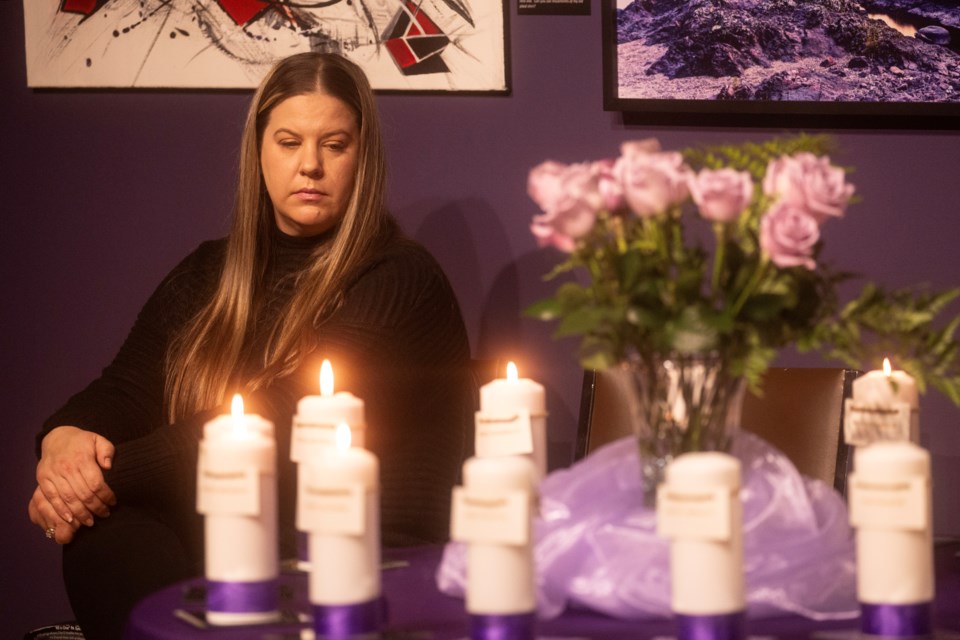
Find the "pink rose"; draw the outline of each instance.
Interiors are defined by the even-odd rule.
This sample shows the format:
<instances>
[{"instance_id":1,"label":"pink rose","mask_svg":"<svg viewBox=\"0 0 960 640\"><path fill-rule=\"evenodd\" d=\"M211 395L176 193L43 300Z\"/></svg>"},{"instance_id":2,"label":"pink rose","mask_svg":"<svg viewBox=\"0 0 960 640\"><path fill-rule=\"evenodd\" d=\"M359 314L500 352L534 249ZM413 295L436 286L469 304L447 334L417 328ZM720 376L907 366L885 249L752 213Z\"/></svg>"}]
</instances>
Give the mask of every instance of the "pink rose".
<instances>
[{"instance_id":1,"label":"pink rose","mask_svg":"<svg viewBox=\"0 0 960 640\"><path fill-rule=\"evenodd\" d=\"M562 176L568 165L548 160L533 168L528 177L527 190L529 195L543 211L556 209L556 203L562 196Z\"/></svg>"},{"instance_id":2,"label":"pink rose","mask_svg":"<svg viewBox=\"0 0 960 640\"><path fill-rule=\"evenodd\" d=\"M770 161L763 183L763 189L766 194L804 209L821 224L830 216L838 217L842 215L850 198L854 192L854 186L846 182L845 172L841 168L831 165L828 157L818 157L810 153L804 152L789 156L783 156Z\"/></svg>"},{"instance_id":3,"label":"pink rose","mask_svg":"<svg viewBox=\"0 0 960 640\"><path fill-rule=\"evenodd\" d=\"M760 244L764 253L768 255L773 263L781 268L797 266L802 266L812 270L817 266L812 258L813 250L820 237L818 221L803 209L782 201L774 204L761 220L760 231Z\"/></svg>"},{"instance_id":4,"label":"pink rose","mask_svg":"<svg viewBox=\"0 0 960 640\"><path fill-rule=\"evenodd\" d=\"M528 193L545 213L533 217L531 230L541 246L551 245L569 253L574 250L576 239L588 233L595 223L597 209L601 206L601 198L597 188L598 178L589 164L564 165L554 162L546 162L534 168L528 177Z\"/></svg>"},{"instance_id":5,"label":"pink rose","mask_svg":"<svg viewBox=\"0 0 960 640\"><path fill-rule=\"evenodd\" d=\"M717 170L704 169L689 179L689 187L692 198L699 208L702 217L708 220L719 222L730 222L738 218L748 206L753 196L753 183L749 172L741 172L728 168Z\"/></svg>"},{"instance_id":6,"label":"pink rose","mask_svg":"<svg viewBox=\"0 0 960 640\"><path fill-rule=\"evenodd\" d=\"M594 162L591 166L592 170L597 178L597 189L603 209L609 212L613 212L623 206L623 189L614 171L615 163L615 159L606 159Z\"/></svg>"},{"instance_id":7,"label":"pink rose","mask_svg":"<svg viewBox=\"0 0 960 640\"><path fill-rule=\"evenodd\" d=\"M674 152L663 152L649 151L654 146L648 140L637 143L626 143L621 147L622 153L613 170L622 187L625 201L635 214L641 217L651 217L661 213L669 206L680 203L686 199L689 193L687 183L690 170L683 162L681 154Z\"/></svg>"}]
</instances>

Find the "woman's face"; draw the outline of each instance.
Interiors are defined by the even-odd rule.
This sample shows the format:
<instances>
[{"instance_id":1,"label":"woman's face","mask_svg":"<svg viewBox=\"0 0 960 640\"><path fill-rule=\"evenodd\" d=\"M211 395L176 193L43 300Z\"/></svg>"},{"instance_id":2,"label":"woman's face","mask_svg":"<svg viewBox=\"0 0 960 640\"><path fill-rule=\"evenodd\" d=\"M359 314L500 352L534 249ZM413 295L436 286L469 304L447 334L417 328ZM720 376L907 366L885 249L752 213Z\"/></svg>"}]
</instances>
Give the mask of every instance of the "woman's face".
<instances>
[{"instance_id":1,"label":"woman's face","mask_svg":"<svg viewBox=\"0 0 960 640\"><path fill-rule=\"evenodd\" d=\"M290 97L279 103L271 112L264 132L260 153L260 161L266 188L273 205L277 227L290 236L313 236L327 231L341 220L349 203L357 168L359 152L359 131L356 117L351 109L339 99L319 92Z\"/></svg>"}]
</instances>

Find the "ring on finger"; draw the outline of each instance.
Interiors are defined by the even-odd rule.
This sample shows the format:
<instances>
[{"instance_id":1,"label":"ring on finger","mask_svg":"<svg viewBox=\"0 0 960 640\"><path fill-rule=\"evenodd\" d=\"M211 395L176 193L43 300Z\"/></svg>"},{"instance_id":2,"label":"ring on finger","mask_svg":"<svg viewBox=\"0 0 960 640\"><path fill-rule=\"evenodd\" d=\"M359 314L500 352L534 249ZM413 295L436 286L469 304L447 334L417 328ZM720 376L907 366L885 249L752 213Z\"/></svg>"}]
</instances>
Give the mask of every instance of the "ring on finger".
<instances>
[{"instance_id":1,"label":"ring on finger","mask_svg":"<svg viewBox=\"0 0 960 640\"><path fill-rule=\"evenodd\" d=\"M56 532L55 527L50 527L45 530L45 537L48 539L54 539L55 533Z\"/></svg>"}]
</instances>

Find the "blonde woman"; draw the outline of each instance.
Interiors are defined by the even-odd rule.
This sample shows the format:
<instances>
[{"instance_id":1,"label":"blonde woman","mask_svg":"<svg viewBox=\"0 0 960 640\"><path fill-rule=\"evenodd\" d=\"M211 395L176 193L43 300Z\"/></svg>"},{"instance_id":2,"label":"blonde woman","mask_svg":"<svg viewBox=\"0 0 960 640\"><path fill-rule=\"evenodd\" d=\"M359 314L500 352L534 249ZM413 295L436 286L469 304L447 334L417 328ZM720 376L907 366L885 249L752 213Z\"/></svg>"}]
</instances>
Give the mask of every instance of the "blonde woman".
<instances>
[{"instance_id":1,"label":"blonde woman","mask_svg":"<svg viewBox=\"0 0 960 640\"><path fill-rule=\"evenodd\" d=\"M117 356L101 375L49 419L38 437L37 487L29 504L30 519L64 548L64 579L74 612L89 638L119 638L127 614L138 599L166 584L202 572L202 523L194 508L197 446L204 422L225 411L232 393L242 391L250 409L276 423L280 476L281 556L295 556L294 471L289 460L289 428L298 398L316 392L320 359L329 357L335 365L337 386L366 400L369 446L381 459L383 543L391 546L441 541L447 532L450 489L456 480L474 404L467 340L456 299L440 268L424 249L402 236L384 208L384 158L376 108L370 87L360 68L339 56L309 53L284 59L268 74L255 94L244 128L233 225L228 238L204 243L169 274L146 304Z\"/></svg>"}]
</instances>

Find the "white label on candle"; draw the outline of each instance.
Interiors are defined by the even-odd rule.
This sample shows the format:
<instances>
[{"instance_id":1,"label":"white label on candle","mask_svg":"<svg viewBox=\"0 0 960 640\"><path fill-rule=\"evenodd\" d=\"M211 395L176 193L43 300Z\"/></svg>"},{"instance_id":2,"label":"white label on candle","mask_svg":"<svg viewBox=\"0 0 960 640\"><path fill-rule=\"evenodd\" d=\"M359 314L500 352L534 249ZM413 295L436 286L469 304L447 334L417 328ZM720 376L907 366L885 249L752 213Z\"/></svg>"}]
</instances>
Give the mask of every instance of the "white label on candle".
<instances>
[{"instance_id":1,"label":"white label on candle","mask_svg":"<svg viewBox=\"0 0 960 640\"><path fill-rule=\"evenodd\" d=\"M928 526L927 518L926 499L928 480L922 477L901 480L881 481L862 479L855 472L850 479L850 522L852 526L874 529L922 531Z\"/></svg>"},{"instance_id":2,"label":"white label on candle","mask_svg":"<svg viewBox=\"0 0 960 640\"><path fill-rule=\"evenodd\" d=\"M660 536L672 539L727 541L731 539L732 525L731 492L728 488L700 489L676 489L664 484L658 488L657 501L657 529Z\"/></svg>"},{"instance_id":3,"label":"white label on candle","mask_svg":"<svg viewBox=\"0 0 960 640\"><path fill-rule=\"evenodd\" d=\"M508 416L477 412L476 417L476 456L481 457L498 457L510 455L521 455L533 453L534 449L530 411L526 409L520 409Z\"/></svg>"},{"instance_id":4,"label":"white label on candle","mask_svg":"<svg viewBox=\"0 0 960 640\"><path fill-rule=\"evenodd\" d=\"M297 528L302 531L342 535L362 535L365 530L365 490L362 485L326 486L315 486L308 483L298 492Z\"/></svg>"},{"instance_id":5,"label":"white label on candle","mask_svg":"<svg viewBox=\"0 0 960 640\"><path fill-rule=\"evenodd\" d=\"M844 438L848 445L863 446L879 440L911 440L911 406L904 402L892 401L888 404L881 406L859 403L855 399L849 398L845 400Z\"/></svg>"},{"instance_id":6,"label":"white label on candle","mask_svg":"<svg viewBox=\"0 0 960 640\"><path fill-rule=\"evenodd\" d=\"M504 491L495 495L473 491L463 487L454 487L451 521L451 536L454 540L469 543L478 543L512 545L520 546L528 543L530 538L530 493L523 491Z\"/></svg>"},{"instance_id":7,"label":"white label on candle","mask_svg":"<svg viewBox=\"0 0 960 640\"><path fill-rule=\"evenodd\" d=\"M259 473L254 469L207 469L201 464L198 469L197 512L207 515L238 515L257 516L260 510Z\"/></svg>"},{"instance_id":8,"label":"white label on candle","mask_svg":"<svg viewBox=\"0 0 960 640\"><path fill-rule=\"evenodd\" d=\"M291 459L295 461L300 462L304 460L305 455L301 448L313 445L335 447L336 424L305 423L293 418L293 436L291 442Z\"/></svg>"}]
</instances>

